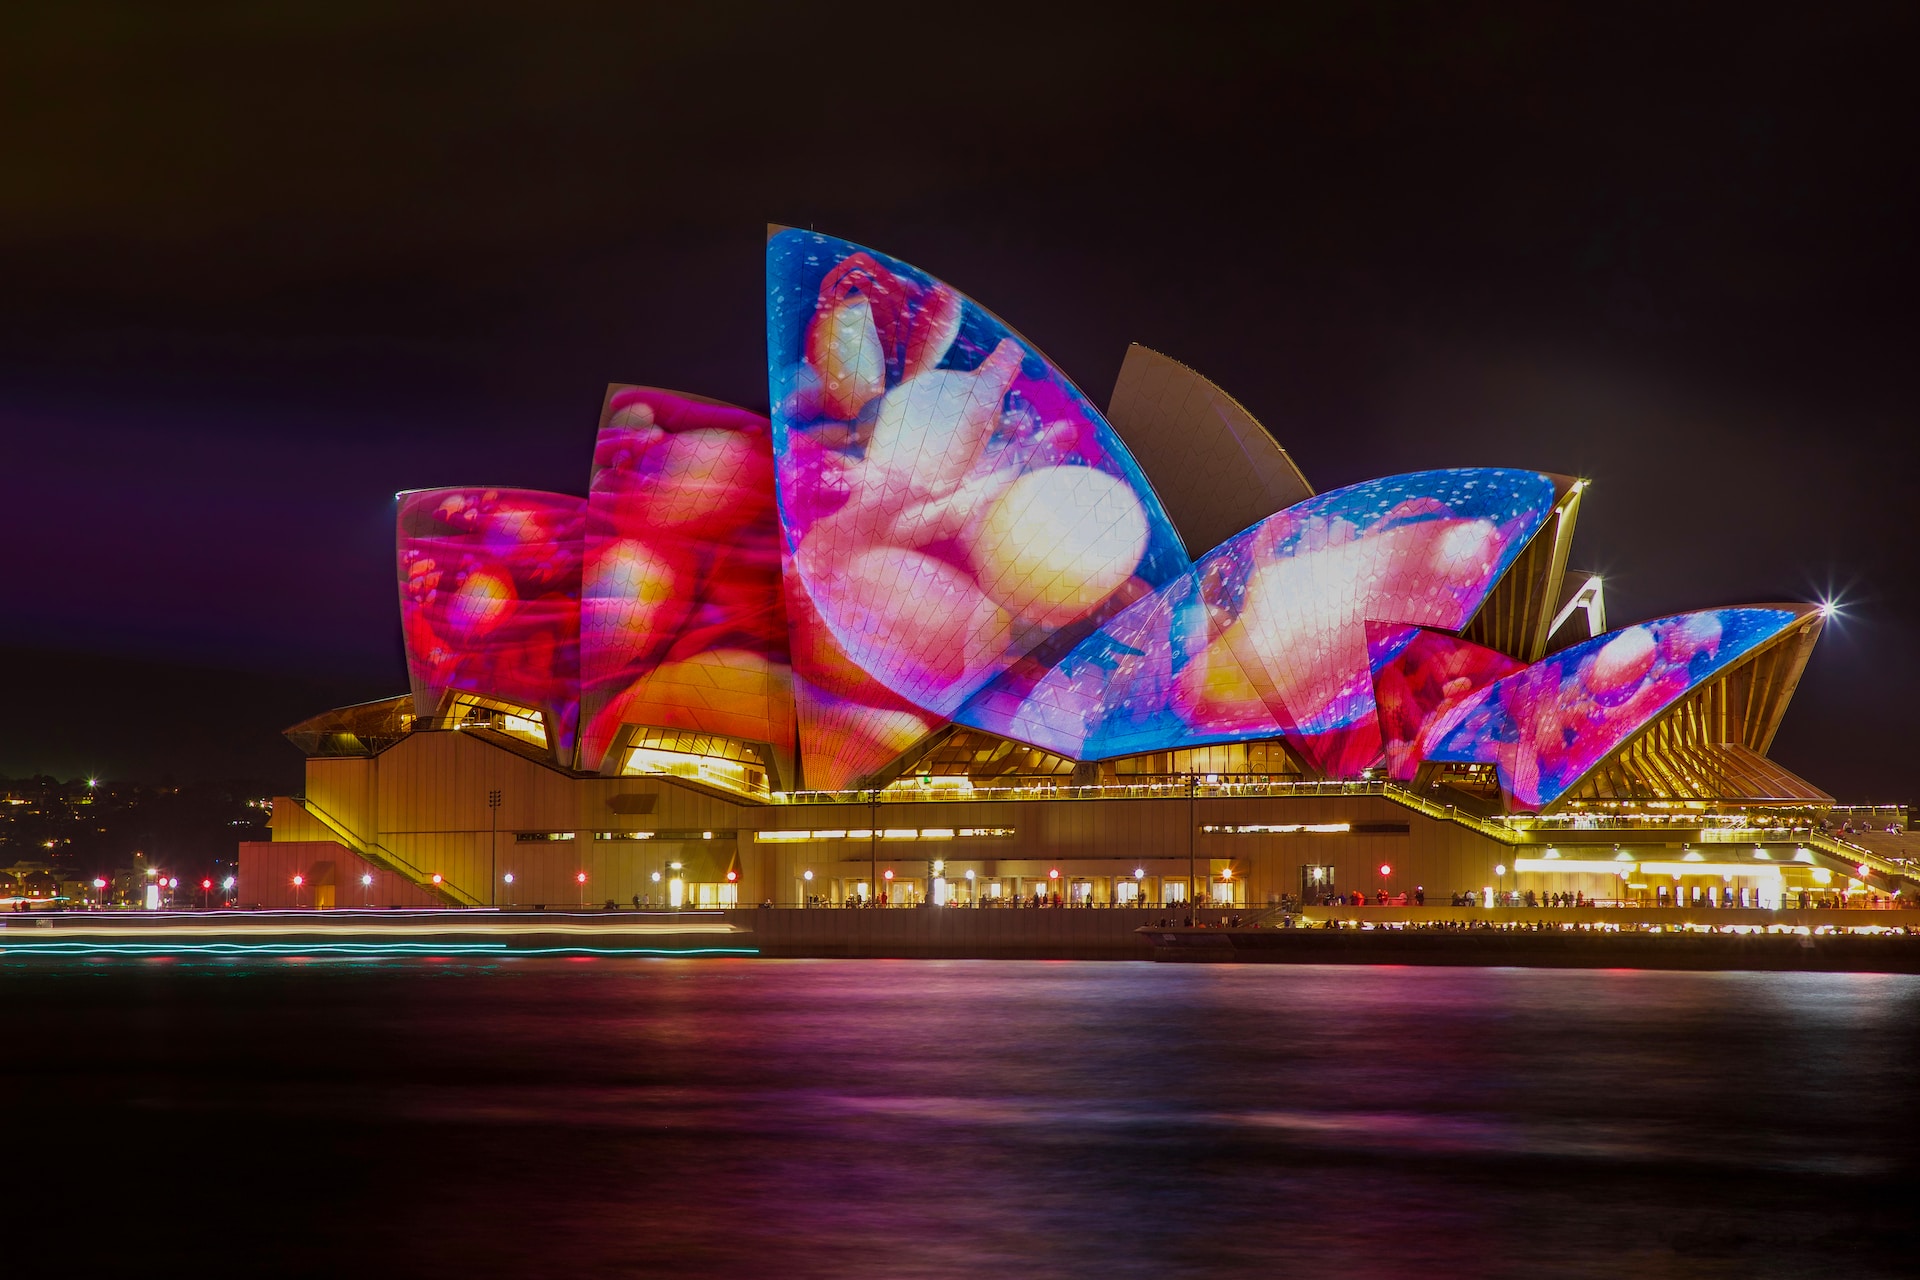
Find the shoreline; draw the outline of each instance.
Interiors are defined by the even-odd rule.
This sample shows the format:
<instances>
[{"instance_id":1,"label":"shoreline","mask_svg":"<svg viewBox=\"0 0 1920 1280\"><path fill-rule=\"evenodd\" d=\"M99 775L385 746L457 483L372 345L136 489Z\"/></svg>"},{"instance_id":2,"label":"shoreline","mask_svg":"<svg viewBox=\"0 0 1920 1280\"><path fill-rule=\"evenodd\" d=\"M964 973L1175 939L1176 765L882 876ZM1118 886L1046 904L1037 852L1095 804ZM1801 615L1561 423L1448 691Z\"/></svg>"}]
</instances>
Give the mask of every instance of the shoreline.
<instances>
[{"instance_id":1,"label":"shoreline","mask_svg":"<svg viewBox=\"0 0 1920 1280\"><path fill-rule=\"evenodd\" d=\"M747 908L721 910L337 910L42 913L0 916L0 958L222 956L661 956L793 959L1012 959L1205 963L1328 964L1920 973L1920 911L1868 910L1492 909L1429 907L1342 909L1336 920L1323 908L1295 918L1298 928L1226 923L1240 912L1202 911L1214 920L1194 927L1168 909L897 909Z\"/></svg>"}]
</instances>

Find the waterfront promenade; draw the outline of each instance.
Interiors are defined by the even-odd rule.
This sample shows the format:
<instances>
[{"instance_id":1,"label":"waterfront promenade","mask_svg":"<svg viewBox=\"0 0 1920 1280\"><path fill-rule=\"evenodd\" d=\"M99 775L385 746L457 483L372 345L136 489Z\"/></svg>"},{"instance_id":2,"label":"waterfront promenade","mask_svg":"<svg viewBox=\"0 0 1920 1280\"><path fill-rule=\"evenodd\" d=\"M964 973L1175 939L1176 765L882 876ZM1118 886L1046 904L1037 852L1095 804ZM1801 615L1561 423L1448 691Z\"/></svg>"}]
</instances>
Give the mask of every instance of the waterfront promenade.
<instances>
[{"instance_id":1,"label":"waterfront promenade","mask_svg":"<svg viewBox=\"0 0 1920 1280\"><path fill-rule=\"evenodd\" d=\"M0 956L270 955L347 958L392 955L535 955L829 958L1100 960L1846 970L1920 972L1920 910L1456 907L1430 906L1310 907L1299 913L1183 908L861 909L768 907L721 910L327 910L31 913L0 916Z\"/></svg>"}]
</instances>

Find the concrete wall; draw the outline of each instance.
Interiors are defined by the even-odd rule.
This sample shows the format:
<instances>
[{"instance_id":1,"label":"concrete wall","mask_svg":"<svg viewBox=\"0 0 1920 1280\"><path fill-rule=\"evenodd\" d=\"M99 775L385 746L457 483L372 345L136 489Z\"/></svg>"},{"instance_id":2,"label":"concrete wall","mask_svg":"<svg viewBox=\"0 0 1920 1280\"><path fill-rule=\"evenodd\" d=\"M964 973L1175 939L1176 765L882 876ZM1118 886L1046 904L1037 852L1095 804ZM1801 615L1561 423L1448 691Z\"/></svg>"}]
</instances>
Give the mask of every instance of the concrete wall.
<instances>
[{"instance_id":1,"label":"concrete wall","mask_svg":"<svg viewBox=\"0 0 1920 1280\"><path fill-rule=\"evenodd\" d=\"M1440 890L1490 883L1491 868L1507 856L1504 847L1456 824L1435 821L1377 796L1315 797L1204 796L1191 801L1184 797L881 804L878 828L1012 828L1017 835L1002 839L878 842L878 870L894 867L897 877L923 877L929 858L945 859L947 877L1018 879L1027 891L1057 868L1063 880L1131 878L1134 869L1144 870L1149 889L1166 880L1186 881L1190 843L1196 874L1214 885L1230 870L1244 904L1264 904L1278 894L1299 892L1302 865L1333 866L1338 887ZM769 844L758 846L768 860L761 878L778 901L795 901L803 872L812 869L816 880L869 879L874 867L868 840ZM759 814L768 829L867 828L870 809L863 804L777 806ZM1371 833L1241 835L1203 832L1202 827L1347 824L1381 829ZM1377 869L1384 864L1395 869L1384 881Z\"/></svg>"},{"instance_id":2,"label":"concrete wall","mask_svg":"<svg viewBox=\"0 0 1920 1280\"><path fill-rule=\"evenodd\" d=\"M239 845L237 900L241 905L273 908L385 906L434 907L443 905L438 898L401 877L370 864L352 850L334 840L277 840L270 842L244 842ZM372 886L361 884L362 876L372 876ZM299 887L293 883L296 875L304 881Z\"/></svg>"},{"instance_id":3,"label":"concrete wall","mask_svg":"<svg viewBox=\"0 0 1920 1280\"><path fill-rule=\"evenodd\" d=\"M1238 902L1252 907L1300 890L1302 865L1332 866L1339 889L1426 889L1429 896L1493 884L1493 869L1511 850L1454 823L1436 821L1378 796L1229 796L898 802L764 805L732 800L668 778L577 778L461 731L416 732L376 757L315 758L308 762L306 800L363 839L485 901L509 905L664 901L668 863L682 861L688 883L717 882L734 867L739 903L800 904L811 891L832 897L890 867L923 895L929 859L944 859L948 878L963 883L966 870L1028 895L1057 868L1063 888L1077 879L1093 882L1097 899L1110 898L1113 882L1142 869L1148 898L1161 901L1168 882L1186 883L1190 846L1199 878L1216 885L1229 870ZM755 830L864 829L1012 829L1012 837L931 841L867 840L755 842ZM1344 823L1369 832L1236 835L1202 832L1202 826ZM279 805L272 825L276 841L331 838L331 833L290 805ZM661 832L651 840L595 840L595 833ZM521 840L518 836L572 831L571 840ZM497 815L486 804L492 789L502 793Z\"/></svg>"}]
</instances>

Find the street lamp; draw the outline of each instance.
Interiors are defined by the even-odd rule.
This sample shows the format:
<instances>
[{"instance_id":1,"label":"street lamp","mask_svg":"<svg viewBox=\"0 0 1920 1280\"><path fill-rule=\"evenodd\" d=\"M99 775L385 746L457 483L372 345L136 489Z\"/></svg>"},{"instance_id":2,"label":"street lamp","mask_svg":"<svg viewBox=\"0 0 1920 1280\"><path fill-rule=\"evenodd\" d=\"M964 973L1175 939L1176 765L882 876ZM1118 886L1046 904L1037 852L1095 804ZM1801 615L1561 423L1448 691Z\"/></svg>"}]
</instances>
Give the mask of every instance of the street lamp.
<instances>
[{"instance_id":1,"label":"street lamp","mask_svg":"<svg viewBox=\"0 0 1920 1280\"><path fill-rule=\"evenodd\" d=\"M587 881L587 873L583 870L576 874L576 881L579 888L579 901L582 908L584 907L584 887Z\"/></svg>"},{"instance_id":2,"label":"street lamp","mask_svg":"<svg viewBox=\"0 0 1920 1280\"><path fill-rule=\"evenodd\" d=\"M508 887L509 897L509 906L515 905L515 899L512 887L515 882L515 875L510 871L503 875L502 880L504 884Z\"/></svg>"}]
</instances>

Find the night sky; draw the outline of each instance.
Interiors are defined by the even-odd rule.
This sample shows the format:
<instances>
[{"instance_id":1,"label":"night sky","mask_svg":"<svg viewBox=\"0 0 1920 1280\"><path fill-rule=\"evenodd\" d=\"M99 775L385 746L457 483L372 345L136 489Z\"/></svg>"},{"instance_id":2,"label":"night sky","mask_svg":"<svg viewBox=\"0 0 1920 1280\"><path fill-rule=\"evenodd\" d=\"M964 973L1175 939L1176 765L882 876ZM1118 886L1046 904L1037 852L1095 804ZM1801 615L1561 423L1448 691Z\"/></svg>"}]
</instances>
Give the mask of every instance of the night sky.
<instances>
[{"instance_id":1,"label":"night sky","mask_svg":"<svg viewBox=\"0 0 1920 1280\"><path fill-rule=\"evenodd\" d=\"M1257 29L1171 5L1145 21L1112 8L1052 19L1035 6L941 7L937 26L855 6L431 6L389 2L223 6L23 4L0 16L0 658L0 772L298 776L299 759L276 732L299 715L404 690L391 550L395 490L481 481L584 492L600 395L609 380L671 387L766 408L761 254L767 222L814 227L888 251L954 283L1013 323L1104 405L1129 340L1175 355L1226 387L1274 432L1319 489L1434 465L1514 464L1591 478L1573 560L1604 572L1613 624L1692 607L1841 596L1846 611L1817 649L1773 754L1846 800L1917 799L1913 466L1917 458L1915 8L1692 6L1294 6Z\"/></svg>"}]
</instances>

